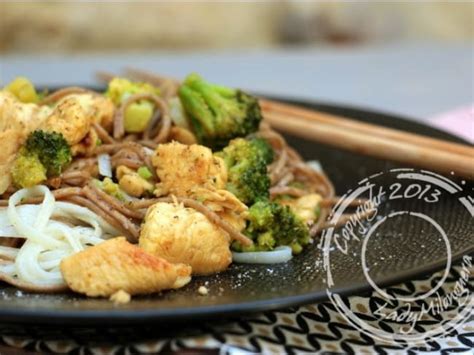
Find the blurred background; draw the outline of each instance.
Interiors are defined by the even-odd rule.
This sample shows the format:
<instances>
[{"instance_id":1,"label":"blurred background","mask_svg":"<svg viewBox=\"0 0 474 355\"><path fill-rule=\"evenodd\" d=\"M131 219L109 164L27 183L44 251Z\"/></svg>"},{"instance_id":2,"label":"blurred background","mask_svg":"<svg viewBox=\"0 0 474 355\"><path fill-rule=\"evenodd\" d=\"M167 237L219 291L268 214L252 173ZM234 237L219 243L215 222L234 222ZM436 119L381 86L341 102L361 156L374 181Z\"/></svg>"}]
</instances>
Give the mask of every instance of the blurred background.
<instances>
[{"instance_id":1,"label":"blurred background","mask_svg":"<svg viewBox=\"0 0 474 355\"><path fill-rule=\"evenodd\" d=\"M66 1L56 2L12 2L2 3L0 27L0 50L4 53L75 52L162 50L178 50L279 47L284 46L307 46L358 45L370 43L420 40L460 41L473 39L473 2L463 2L324 2L287 0L281 1L241 2L177 1L83 2Z\"/></svg>"},{"instance_id":2,"label":"blurred background","mask_svg":"<svg viewBox=\"0 0 474 355\"><path fill-rule=\"evenodd\" d=\"M102 1L20 2L4 1L0 3L0 84L4 84L22 73L40 85L98 85L93 75L96 70L120 71L124 66L133 66L180 77L196 70L211 80L273 95L362 106L424 119L453 109L469 107L472 119L473 80L474 3L442 1L392 2L285 1L145 1L113 2Z\"/></svg>"},{"instance_id":3,"label":"blurred background","mask_svg":"<svg viewBox=\"0 0 474 355\"><path fill-rule=\"evenodd\" d=\"M153 50L180 50L246 48L270 48L286 46L356 46L370 43L424 40L455 41L472 41L474 36L473 2L324 2L287 0L251 2L168 1L92 2L7 2L1 4L0 39L0 49L3 53L100 52L115 52Z\"/></svg>"}]
</instances>

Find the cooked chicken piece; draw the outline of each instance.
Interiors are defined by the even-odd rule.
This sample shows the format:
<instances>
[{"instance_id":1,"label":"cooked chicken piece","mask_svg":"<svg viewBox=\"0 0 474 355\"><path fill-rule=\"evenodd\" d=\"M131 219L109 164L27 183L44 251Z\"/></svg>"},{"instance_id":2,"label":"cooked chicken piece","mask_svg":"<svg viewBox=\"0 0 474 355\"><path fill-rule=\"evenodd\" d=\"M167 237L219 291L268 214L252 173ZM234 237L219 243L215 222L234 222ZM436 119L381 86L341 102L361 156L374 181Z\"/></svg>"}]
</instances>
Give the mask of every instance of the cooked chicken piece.
<instances>
[{"instance_id":1,"label":"cooked chicken piece","mask_svg":"<svg viewBox=\"0 0 474 355\"><path fill-rule=\"evenodd\" d=\"M173 126L170 131L170 134L169 139L173 141L176 141L183 144L188 145L197 144L197 139L193 133L189 130L185 128L177 126Z\"/></svg>"},{"instance_id":2,"label":"cooked chicken piece","mask_svg":"<svg viewBox=\"0 0 474 355\"><path fill-rule=\"evenodd\" d=\"M91 129L87 134L85 138L84 138L78 143L71 147L71 151L73 156L82 155L90 155L94 151L97 146L97 142L99 139L98 135L94 129Z\"/></svg>"},{"instance_id":3,"label":"cooked chicken piece","mask_svg":"<svg viewBox=\"0 0 474 355\"><path fill-rule=\"evenodd\" d=\"M44 121L51 110L49 107L40 107L34 104L25 104L19 101L11 93L4 91L0 91L0 140L2 149L0 151L0 194L4 193L11 184L11 177L10 173L16 154L26 139L29 133L33 131Z\"/></svg>"},{"instance_id":4,"label":"cooked chicken piece","mask_svg":"<svg viewBox=\"0 0 474 355\"><path fill-rule=\"evenodd\" d=\"M125 166L119 166L116 171L116 175L119 181L119 187L123 190L128 194L134 197L139 197L143 196L147 192L153 192L154 185L140 176L137 172Z\"/></svg>"},{"instance_id":5,"label":"cooked chicken piece","mask_svg":"<svg viewBox=\"0 0 474 355\"><path fill-rule=\"evenodd\" d=\"M246 224L246 219L245 217L246 215L224 210L224 211L220 212L216 212L219 216L232 226L235 229L240 232L241 231L245 228Z\"/></svg>"},{"instance_id":6,"label":"cooked chicken piece","mask_svg":"<svg viewBox=\"0 0 474 355\"><path fill-rule=\"evenodd\" d=\"M217 213L222 218L232 225L236 229L240 231L244 229L247 215L248 207L240 201L237 197L227 190L213 190L197 187L191 190L191 196L213 211Z\"/></svg>"},{"instance_id":7,"label":"cooked chicken piece","mask_svg":"<svg viewBox=\"0 0 474 355\"><path fill-rule=\"evenodd\" d=\"M159 196L167 194L173 194L178 196L194 198L219 215L240 231L244 228L247 207L230 192L224 189L227 179L227 170L222 159L214 156L209 148L195 144L187 146L176 142L159 145L152 160L153 165L157 168L157 174L160 180L154 193Z\"/></svg>"},{"instance_id":8,"label":"cooked chicken piece","mask_svg":"<svg viewBox=\"0 0 474 355\"><path fill-rule=\"evenodd\" d=\"M92 105L94 110L93 115L94 123L98 123L108 131L112 130L114 116L115 112L115 106L110 98L106 97L102 95L92 95Z\"/></svg>"},{"instance_id":9,"label":"cooked chicken piece","mask_svg":"<svg viewBox=\"0 0 474 355\"><path fill-rule=\"evenodd\" d=\"M113 119L114 109L113 103L109 99L99 95L85 94L72 94L66 96L59 100L51 113L41 127L43 129L49 131L54 131L62 134L71 147L79 143L89 133L92 123L97 123L110 128Z\"/></svg>"},{"instance_id":10,"label":"cooked chicken piece","mask_svg":"<svg viewBox=\"0 0 474 355\"><path fill-rule=\"evenodd\" d=\"M60 267L64 280L73 291L93 297L109 297L121 290L132 295L153 293L166 289L174 289L182 287L190 281L191 267L181 264L171 264L165 260L149 254L138 246L130 244L122 237L112 239L68 257L62 260Z\"/></svg>"},{"instance_id":11,"label":"cooked chicken piece","mask_svg":"<svg viewBox=\"0 0 474 355\"><path fill-rule=\"evenodd\" d=\"M19 149L22 142L22 137L16 130L12 129L7 129L9 130L0 133L0 140L2 143L2 149L0 149L0 194L2 194L7 190L10 185L12 180L10 172L12 168L14 161L15 156Z\"/></svg>"},{"instance_id":12,"label":"cooked chicken piece","mask_svg":"<svg viewBox=\"0 0 474 355\"><path fill-rule=\"evenodd\" d=\"M21 136L26 138L28 134L40 126L51 112L51 108L30 103L30 104L23 103L17 99L14 95L6 91L0 91L0 132L4 132L13 129L18 132Z\"/></svg>"},{"instance_id":13,"label":"cooked chicken piece","mask_svg":"<svg viewBox=\"0 0 474 355\"><path fill-rule=\"evenodd\" d=\"M66 96L60 100L54 108L52 113L48 117L41 128L47 131L53 131L62 134L70 146L77 144L87 135L90 129L93 118L94 110L92 96L90 95L79 95L75 94Z\"/></svg>"},{"instance_id":14,"label":"cooked chicken piece","mask_svg":"<svg viewBox=\"0 0 474 355\"><path fill-rule=\"evenodd\" d=\"M152 160L153 165L161 182L157 186L155 193L159 195L173 194L179 196L188 196L193 188L197 186L213 189L224 189L227 179L227 171L223 160L214 156L209 148L199 145L185 145L175 142L164 144L160 144L156 150Z\"/></svg>"},{"instance_id":15,"label":"cooked chicken piece","mask_svg":"<svg viewBox=\"0 0 474 355\"><path fill-rule=\"evenodd\" d=\"M201 213L178 204L160 202L149 208L140 234L139 245L150 254L161 257L172 263L185 263L191 266L194 274L201 275L211 274L225 270L231 262L232 258L230 250L230 239L227 233L223 231L212 223Z\"/></svg>"},{"instance_id":16,"label":"cooked chicken piece","mask_svg":"<svg viewBox=\"0 0 474 355\"><path fill-rule=\"evenodd\" d=\"M293 212L305 222L310 222L314 221L317 217L320 204L322 199L321 195L313 193L300 197L296 199L288 200L282 200L281 203L290 207Z\"/></svg>"},{"instance_id":17,"label":"cooked chicken piece","mask_svg":"<svg viewBox=\"0 0 474 355\"><path fill-rule=\"evenodd\" d=\"M247 206L238 199L235 195L228 191L223 189L215 190L217 189L208 189L198 186L196 186L190 190L191 194L189 195L200 201L209 208L215 212L221 212L226 210L235 212L240 213L244 213L248 210Z\"/></svg>"}]
</instances>

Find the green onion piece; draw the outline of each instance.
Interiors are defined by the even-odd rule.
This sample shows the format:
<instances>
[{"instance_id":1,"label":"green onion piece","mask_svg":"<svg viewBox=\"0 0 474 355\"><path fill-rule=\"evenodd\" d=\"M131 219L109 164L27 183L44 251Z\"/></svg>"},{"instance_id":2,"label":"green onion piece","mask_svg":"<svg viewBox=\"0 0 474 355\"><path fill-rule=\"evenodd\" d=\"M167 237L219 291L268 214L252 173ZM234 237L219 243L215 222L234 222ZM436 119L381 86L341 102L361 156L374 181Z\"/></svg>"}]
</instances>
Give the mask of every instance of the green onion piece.
<instances>
[{"instance_id":1,"label":"green onion piece","mask_svg":"<svg viewBox=\"0 0 474 355\"><path fill-rule=\"evenodd\" d=\"M138 175L142 178L146 180L147 180L151 179L153 175L151 171L145 166L141 166L137 171Z\"/></svg>"}]
</instances>

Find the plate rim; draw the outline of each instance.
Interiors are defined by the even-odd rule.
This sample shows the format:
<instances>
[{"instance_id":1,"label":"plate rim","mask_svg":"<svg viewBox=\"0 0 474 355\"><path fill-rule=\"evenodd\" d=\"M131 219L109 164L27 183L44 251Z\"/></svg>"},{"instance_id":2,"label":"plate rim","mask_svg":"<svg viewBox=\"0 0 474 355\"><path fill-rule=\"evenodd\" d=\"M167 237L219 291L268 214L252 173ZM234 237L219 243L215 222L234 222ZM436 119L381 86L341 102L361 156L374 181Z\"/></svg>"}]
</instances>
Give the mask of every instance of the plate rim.
<instances>
[{"instance_id":1,"label":"plate rim","mask_svg":"<svg viewBox=\"0 0 474 355\"><path fill-rule=\"evenodd\" d=\"M113 326L125 326L133 324L147 324L159 322L167 322L173 324L179 323L190 318L194 321L210 319L217 317L232 317L266 311L271 311L325 301L329 299L326 290L294 296L282 297L248 302L185 308L172 308L162 309L148 308L137 310L98 310L55 310L53 314L51 310L43 309L39 310L31 309L0 309L0 322L11 323L43 325L84 326L90 325L99 326L105 325L110 326L109 322L113 322ZM385 287L399 283L441 270L446 260L440 260L416 269L416 271L407 270L384 279L377 284L381 287ZM356 296L373 290L369 283L359 283L330 290L343 296ZM467 250L459 253L452 257L452 266L456 265L465 255L474 256L474 245Z\"/></svg>"}]
</instances>

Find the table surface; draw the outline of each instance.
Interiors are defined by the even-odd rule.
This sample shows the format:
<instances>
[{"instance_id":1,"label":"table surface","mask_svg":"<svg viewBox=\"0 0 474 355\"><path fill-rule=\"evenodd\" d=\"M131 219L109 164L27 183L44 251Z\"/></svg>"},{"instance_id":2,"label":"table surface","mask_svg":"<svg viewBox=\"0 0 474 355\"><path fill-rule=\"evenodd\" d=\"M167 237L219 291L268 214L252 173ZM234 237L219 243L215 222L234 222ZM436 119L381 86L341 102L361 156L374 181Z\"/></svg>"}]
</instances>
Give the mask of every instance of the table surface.
<instances>
[{"instance_id":1,"label":"table surface","mask_svg":"<svg viewBox=\"0 0 474 355\"><path fill-rule=\"evenodd\" d=\"M0 83L4 84L19 75L25 75L39 85L95 85L94 72L98 70L118 72L122 67L131 66L167 74L176 77L182 77L192 71L198 72L210 80L263 93L358 106L399 114L419 120L427 119L431 116L474 102L473 44L409 43L401 44L355 47L327 47L307 49L297 48L274 50L238 50L222 52L140 53L116 55L93 54L36 56L30 55L0 57Z\"/></svg>"}]
</instances>

